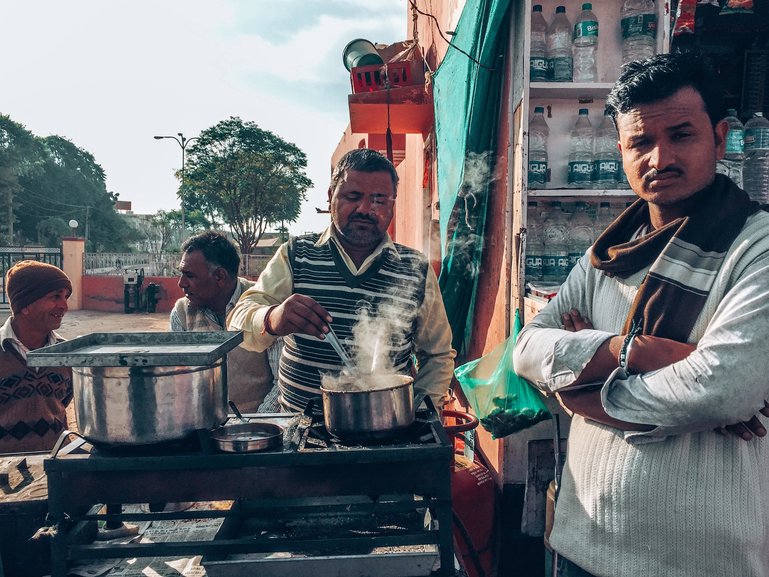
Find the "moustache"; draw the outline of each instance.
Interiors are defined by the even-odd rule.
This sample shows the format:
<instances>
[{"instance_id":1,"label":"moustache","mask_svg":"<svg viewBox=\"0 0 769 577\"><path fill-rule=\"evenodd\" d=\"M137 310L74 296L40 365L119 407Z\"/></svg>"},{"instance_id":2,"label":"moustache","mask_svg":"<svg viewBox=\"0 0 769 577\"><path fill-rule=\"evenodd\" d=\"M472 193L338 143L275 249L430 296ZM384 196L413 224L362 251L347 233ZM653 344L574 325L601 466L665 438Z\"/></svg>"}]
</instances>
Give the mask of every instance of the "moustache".
<instances>
[{"instance_id":1,"label":"moustache","mask_svg":"<svg viewBox=\"0 0 769 577\"><path fill-rule=\"evenodd\" d=\"M362 214L354 214L349 217L348 222L359 221L367 222L373 224L378 224L378 220L374 217L370 215Z\"/></svg>"},{"instance_id":2,"label":"moustache","mask_svg":"<svg viewBox=\"0 0 769 577\"><path fill-rule=\"evenodd\" d=\"M652 169L645 175L644 180L648 182L656 178L658 175L670 173L680 176L681 172L680 170L674 167L670 167L662 170Z\"/></svg>"}]
</instances>

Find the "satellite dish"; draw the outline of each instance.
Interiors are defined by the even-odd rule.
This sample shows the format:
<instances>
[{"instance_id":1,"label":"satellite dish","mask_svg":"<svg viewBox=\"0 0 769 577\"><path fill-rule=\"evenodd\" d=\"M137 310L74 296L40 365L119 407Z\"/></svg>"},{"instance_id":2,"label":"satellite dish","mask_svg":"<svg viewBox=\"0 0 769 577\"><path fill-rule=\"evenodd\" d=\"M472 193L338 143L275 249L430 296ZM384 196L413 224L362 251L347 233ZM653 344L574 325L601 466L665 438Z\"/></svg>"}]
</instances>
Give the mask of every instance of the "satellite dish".
<instances>
[{"instance_id":1,"label":"satellite dish","mask_svg":"<svg viewBox=\"0 0 769 577\"><path fill-rule=\"evenodd\" d=\"M74 219L70 219L68 223L69 227L73 228L73 229L78 227L79 225L78 221Z\"/></svg>"}]
</instances>

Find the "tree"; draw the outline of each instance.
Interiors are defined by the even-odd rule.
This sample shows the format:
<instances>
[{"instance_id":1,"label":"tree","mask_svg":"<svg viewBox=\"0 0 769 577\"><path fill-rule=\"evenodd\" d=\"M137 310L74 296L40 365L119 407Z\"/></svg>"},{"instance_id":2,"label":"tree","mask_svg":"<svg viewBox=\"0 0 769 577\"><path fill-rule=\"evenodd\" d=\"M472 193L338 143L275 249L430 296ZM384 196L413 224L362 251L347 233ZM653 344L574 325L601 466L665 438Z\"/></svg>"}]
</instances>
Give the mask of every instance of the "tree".
<instances>
[{"instance_id":1,"label":"tree","mask_svg":"<svg viewBox=\"0 0 769 577\"><path fill-rule=\"evenodd\" d=\"M15 212L21 233L28 239L40 238L50 246L58 246L62 234L56 232L61 228L53 224L58 221L67 222L74 217L82 225L81 234L86 234L89 250L100 251L123 250L137 238L137 234L113 208L117 195L106 190L104 171L91 154L61 136L49 136L44 138L36 138L39 145L39 162L37 170L19 177L19 184L24 188L24 194L18 196ZM49 223L42 229L37 226L42 221ZM65 227L64 234L70 231Z\"/></svg>"},{"instance_id":2,"label":"tree","mask_svg":"<svg viewBox=\"0 0 769 577\"><path fill-rule=\"evenodd\" d=\"M251 253L269 224L296 221L308 188L312 186L312 181L305 174L307 164L306 155L297 147L269 131L261 129L254 122L245 122L237 117L231 117L202 132L189 151L182 197L187 211L199 209L213 221L219 217L230 227L243 255Z\"/></svg>"},{"instance_id":3,"label":"tree","mask_svg":"<svg viewBox=\"0 0 769 577\"><path fill-rule=\"evenodd\" d=\"M35 136L21 125L15 122L5 115L0 116L0 240L13 245L16 236L14 226L17 221L15 210L17 204L17 196L23 189L19 181L20 177L33 175L39 170L42 159L42 148Z\"/></svg>"}]
</instances>

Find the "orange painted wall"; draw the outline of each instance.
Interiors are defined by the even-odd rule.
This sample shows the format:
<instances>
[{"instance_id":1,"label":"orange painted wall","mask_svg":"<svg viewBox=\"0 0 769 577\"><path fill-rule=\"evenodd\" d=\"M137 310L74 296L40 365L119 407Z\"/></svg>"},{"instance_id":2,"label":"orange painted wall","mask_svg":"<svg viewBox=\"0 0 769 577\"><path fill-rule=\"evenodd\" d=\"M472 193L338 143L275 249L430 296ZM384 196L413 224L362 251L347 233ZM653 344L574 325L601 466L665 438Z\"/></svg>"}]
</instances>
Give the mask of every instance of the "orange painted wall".
<instances>
[{"instance_id":1,"label":"orange painted wall","mask_svg":"<svg viewBox=\"0 0 769 577\"><path fill-rule=\"evenodd\" d=\"M82 276L82 308L86 310L93 310L109 312L124 312L125 308L124 301L124 285L122 276L89 276ZM142 287L143 292L149 283L155 283L160 285L156 307L156 312L170 312L178 298L183 297L183 292L178 286L176 277L145 277Z\"/></svg>"}]
</instances>

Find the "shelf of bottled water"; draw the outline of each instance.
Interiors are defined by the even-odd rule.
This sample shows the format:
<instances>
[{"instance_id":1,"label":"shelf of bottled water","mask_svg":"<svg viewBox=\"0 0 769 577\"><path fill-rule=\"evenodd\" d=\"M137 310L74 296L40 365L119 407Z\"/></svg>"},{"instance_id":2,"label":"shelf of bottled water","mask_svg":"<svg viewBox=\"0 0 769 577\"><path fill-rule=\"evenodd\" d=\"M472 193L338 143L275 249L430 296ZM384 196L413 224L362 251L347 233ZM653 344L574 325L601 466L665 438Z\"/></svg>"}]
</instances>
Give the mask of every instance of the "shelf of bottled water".
<instances>
[{"instance_id":1,"label":"shelf of bottled water","mask_svg":"<svg viewBox=\"0 0 769 577\"><path fill-rule=\"evenodd\" d=\"M533 99L533 114L529 122L528 163L528 196L558 196L569 195L582 196L631 195L622 166L617 143L617 134L610 117L603 114L603 104L580 105L579 109L569 100L554 101L549 106L535 106L541 101Z\"/></svg>"},{"instance_id":2,"label":"shelf of bottled water","mask_svg":"<svg viewBox=\"0 0 769 577\"><path fill-rule=\"evenodd\" d=\"M561 0L531 1L530 22L530 62L529 75L530 87L533 94L549 90L575 92L581 96L592 96L582 92L595 90L597 84L611 85L616 78L622 63L648 57L662 50L666 40L664 28L656 26L663 15L659 13L663 7L659 0L598 0L591 2L565 2Z\"/></svg>"},{"instance_id":3,"label":"shelf of bottled water","mask_svg":"<svg viewBox=\"0 0 769 577\"><path fill-rule=\"evenodd\" d=\"M544 285L560 284L605 228L629 205L631 201L615 200L616 201L601 200L593 202L578 200L563 201L557 200L530 200L528 204L526 238L525 276L528 283Z\"/></svg>"}]
</instances>

